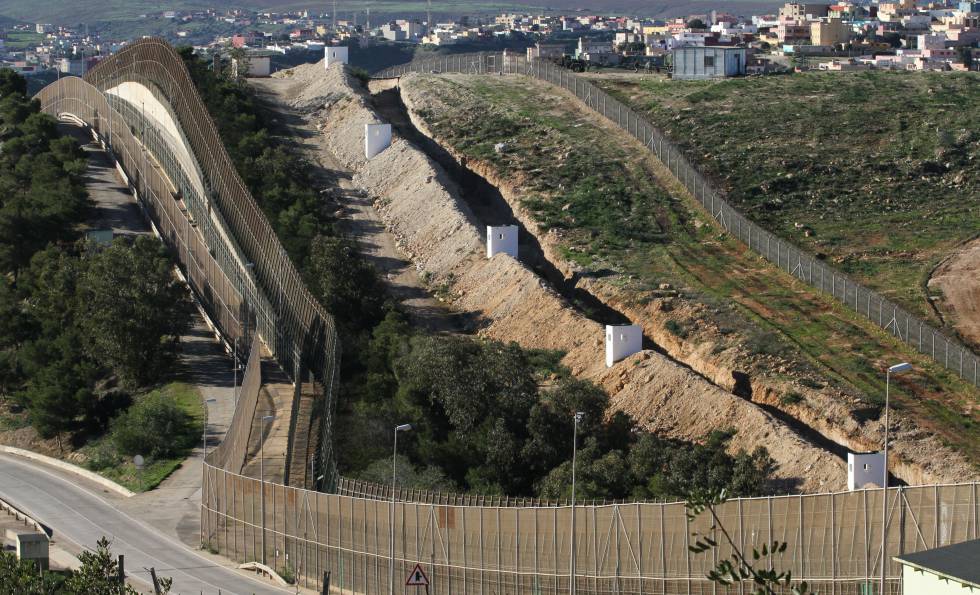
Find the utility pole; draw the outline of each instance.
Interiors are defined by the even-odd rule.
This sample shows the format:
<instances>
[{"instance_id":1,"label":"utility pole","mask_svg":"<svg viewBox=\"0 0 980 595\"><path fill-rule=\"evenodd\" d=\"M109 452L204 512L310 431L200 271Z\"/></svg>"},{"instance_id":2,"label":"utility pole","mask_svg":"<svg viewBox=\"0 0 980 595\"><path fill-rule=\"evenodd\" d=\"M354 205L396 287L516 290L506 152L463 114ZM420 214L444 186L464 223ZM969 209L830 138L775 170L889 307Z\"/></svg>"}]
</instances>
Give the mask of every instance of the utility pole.
<instances>
[{"instance_id":1,"label":"utility pole","mask_svg":"<svg viewBox=\"0 0 980 595\"><path fill-rule=\"evenodd\" d=\"M366 21L365 30L369 32L371 28L370 23L370 8L369 6L366 10Z\"/></svg>"},{"instance_id":2,"label":"utility pole","mask_svg":"<svg viewBox=\"0 0 980 595\"><path fill-rule=\"evenodd\" d=\"M332 17L333 32L337 32L337 0L333 0Z\"/></svg>"},{"instance_id":3,"label":"utility pole","mask_svg":"<svg viewBox=\"0 0 980 595\"><path fill-rule=\"evenodd\" d=\"M426 27L426 33L427 35L431 34L432 26L431 1L432 0L427 0L427 4Z\"/></svg>"}]
</instances>

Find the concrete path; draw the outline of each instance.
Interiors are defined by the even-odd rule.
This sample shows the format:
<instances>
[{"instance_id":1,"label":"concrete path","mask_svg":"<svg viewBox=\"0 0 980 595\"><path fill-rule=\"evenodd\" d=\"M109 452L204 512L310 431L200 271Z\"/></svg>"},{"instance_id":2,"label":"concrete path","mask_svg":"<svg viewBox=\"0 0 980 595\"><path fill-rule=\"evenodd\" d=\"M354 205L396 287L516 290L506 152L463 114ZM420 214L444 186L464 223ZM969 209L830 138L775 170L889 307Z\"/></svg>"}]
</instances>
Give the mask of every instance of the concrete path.
<instances>
[{"instance_id":1,"label":"concrete path","mask_svg":"<svg viewBox=\"0 0 980 595\"><path fill-rule=\"evenodd\" d=\"M87 130L70 124L59 124L59 131L76 139L85 152L89 162L85 178L86 186L94 206L89 218L88 227L93 230L111 229L114 235L134 235L151 233L139 206L120 177L106 151L96 144Z\"/></svg>"}]
</instances>

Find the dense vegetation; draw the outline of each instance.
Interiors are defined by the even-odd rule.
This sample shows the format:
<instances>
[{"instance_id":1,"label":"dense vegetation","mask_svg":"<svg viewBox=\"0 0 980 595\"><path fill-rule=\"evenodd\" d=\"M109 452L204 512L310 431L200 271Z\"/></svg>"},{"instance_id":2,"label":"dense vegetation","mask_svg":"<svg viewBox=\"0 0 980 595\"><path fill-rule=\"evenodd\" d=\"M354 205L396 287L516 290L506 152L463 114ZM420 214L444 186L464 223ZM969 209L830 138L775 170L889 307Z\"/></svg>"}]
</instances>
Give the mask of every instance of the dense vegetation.
<instances>
[{"instance_id":1,"label":"dense vegetation","mask_svg":"<svg viewBox=\"0 0 980 595\"><path fill-rule=\"evenodd\" d=\"M642 148L617 139L612 126L547 87L520 78L456 76L417 76L403 80L429 129L457 153L495 173L496 179L515 185L541 236L557 242L563 258L583 277L590 277L638 310L645 307L652 318L664 320L664 329L694 348L713 343L711 356L751 374L780 380L790 375L812 389L834 384L865 401L868 411L855 413L855 419L875 418L885 397L883 361L912 361L916 371L891 387L892 403L907 409L920 424L973 458L980 454L980 427L971 414L976 390L935 363L892 338L835 301L812 290L757 257L709 222L706 215ZM755 151L754 144L723 130L700 141L715 152ZM807 404L787 393L779 404L786 409ZM697 86L770 84L750 79ZM664 282L681 291L683 299L659 289ZM757 134L777 125L759 121ZM738 110L764 109L761 100L751 108L740 104ZM680 110L673 118L689 118L690 111ZM873 229L881 217L858 228ZM728 172L737 168L734 162L727 163Z\"/></svg>"},{"instance_id":2,"label":"dense vegetation","mask_svg":"<svg viewBox=\"0 0 980 595\"><path fill-rule=\"evenodd\" d=\"M39 112L38 104L25 96L25 80L6 69L0 72L0 279L0 404L22 410L21 417L31 424L42 438L70 436L75 447L106 433L113 418L129 406L145 388L159 382L174 363L178 348L177 339L189 323L187 292L171 273L172 262L159 240L141 236L134 242L119 238L109 247L81 241L79 230L89 205L83 177L88 161L74 139L59 134L55 120ZM172 441L174 448L165 453L140 453L158 457L176 457L186 446L181 433L156 437Z\"/></svg>"},{"instance_id":3,"label":"dense vegetation","mask_svg":"<svg viewBox=\"0 0 980 595\"><path fill-rule=\"evenodd\" d=\"M577 410L587 413L580 428L579 493L583 498L678 497L693 485L724 487L737 494L759 494L767 489L772 464L767 452L725 454L726 435L711 436L702 446L672 442L634 431L634 422L621 413L606 420L607 396L594 385L571 378L557 363L561 354L537 353L519 347L465 337L430 336L413 330L398 310L388 303L376 272L360 257L355 245L345 237L315 191L320 185L312 177L313 168L293 147L273 133L271 117L243 84L209 70L186 49L181 52L240 173L269 218L314 295L335 316L344 345L339 409L335 424L341 472L381 482L390 481L392 427L411 422L415 430L402 436L398 465L401 484L418 488L515 495L568 496L573 416Z\"/></svg>"},{"instance_id":4,"label":"dense vegetation","mask_svg":"<svg viewBox=\"0 0 980 595\"><path fill-rule=\"evenodd\" d=\"M808 74L711 82L649 80L640 81L597 81L642 110L727 190L735 206L773 231L801 245L922 316L935 317L924 285L933 267L956 245L975 236L980 217L973 199L980 195L980 76L967 73L901 73L876 71L860 73Z\"/></svg>"}]
</instances>

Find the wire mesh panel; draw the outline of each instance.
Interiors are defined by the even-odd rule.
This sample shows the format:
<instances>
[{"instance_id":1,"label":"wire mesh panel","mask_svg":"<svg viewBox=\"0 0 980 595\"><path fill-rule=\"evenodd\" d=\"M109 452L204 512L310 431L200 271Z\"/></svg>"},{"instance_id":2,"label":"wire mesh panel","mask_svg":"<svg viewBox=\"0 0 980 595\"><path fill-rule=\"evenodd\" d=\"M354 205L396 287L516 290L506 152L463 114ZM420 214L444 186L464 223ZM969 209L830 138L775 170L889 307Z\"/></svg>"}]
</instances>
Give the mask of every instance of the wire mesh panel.
<instances>
[{"instance_id":1,"label":"wire mesh panel","mask_svg":"<svg viewBox=\"0 0 980 595\"><path fill-rule=\"evenodd\" d=\"M707 513L689 522L683 504L638 503L575 507L575 527L572 531L572 507L525 507L461 506L384 500L328 494L266 483L264 506L259 482L209 465L205 474L202 519L216 539L210 544L235 560L259 559L265 542L266 563L281 572L296 575L304 585L315 586L325 570L331 573L331 585L342 592L363 593L385 592L393 579L398 593L415 565L421 563L430 579L432 594L568 593L571 574L572 539L574 535L576 592L581 593L717 594L750 592L748 585L718 586L706 580L705 575L720 560L738 550L747 555L774 539L788 543L785 551L760 557L759 566L792 572L795 578L813 583L821 593L862 594L878 591L881 573L882 491L878 489L828 494L730 500L716 509L716 519ZM899 593L899 569L891 557L968 539L976 535L976 484L891 488L888 493L887 593ZM713 538L721 547L699 554L688 552L695 531Z\"/></svg>"}]
</instances>

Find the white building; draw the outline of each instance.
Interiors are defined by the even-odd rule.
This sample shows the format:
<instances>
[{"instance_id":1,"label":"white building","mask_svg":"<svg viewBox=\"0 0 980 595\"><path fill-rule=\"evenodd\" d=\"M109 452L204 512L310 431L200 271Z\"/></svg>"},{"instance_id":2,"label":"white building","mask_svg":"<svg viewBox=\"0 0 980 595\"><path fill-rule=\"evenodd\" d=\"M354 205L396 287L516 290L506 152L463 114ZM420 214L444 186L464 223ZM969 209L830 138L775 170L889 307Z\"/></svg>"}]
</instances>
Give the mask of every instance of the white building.
<instances>
[{"instance_id":1,"label":"white building","mask_svg":"<svg viewBox=\"0 0 980 595\"><path fill-rule=\"evenodd\" d=\"M638 325L606 325L605 341L606 349L606 367L611 367L617 362L642 350L642 328Z\"/></svg>"},{"instance_id":2,"label":"white building","mask_svg":"<svg viewBox=\"0 0 980 595\"><path fill-rule=\"evenodd\" d=\"M892 559L902 566L902 594L907 595L966 595L980 593L980 540L973 540L910 554L903 554Z\"/></svg>"},{"instance_id":3,"label":"white building","mask_svg":"<svg viewBox=\"0 0 980 595\"><path fill-rule=\"evenodd\" d=\"M518 258L518 227L515 225L508 225L504 226L487 226L487 258L491 258L498 253L505 253L515 258Z\"/></svg>"},{"instance_id":4,"label":"white building","mask_svg":"<svg viewBox=\"0 0 980 595\"><path fill-rule=\"evenodd\" d=\"M723 78L744 75L746 71L746 48L726 47L681 47L673 50L673 78L681 80Z\"/></svg>"},{"instance_id":5,"label":"white building","mask_svg":"<svg viewBox=\"0 0 980 595\"><path fill-rule=\"evenodd\" d=\"M884 453L874 452L876 453L848 453L847 460L847 488L851 491L864 488L869 485L877 487L883 487L885 478L885 460Z\"/></svg>"}]
</instances>

